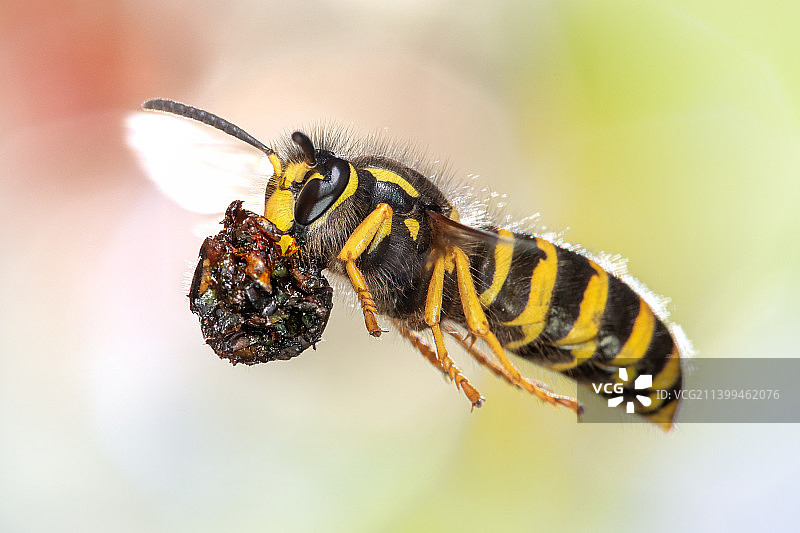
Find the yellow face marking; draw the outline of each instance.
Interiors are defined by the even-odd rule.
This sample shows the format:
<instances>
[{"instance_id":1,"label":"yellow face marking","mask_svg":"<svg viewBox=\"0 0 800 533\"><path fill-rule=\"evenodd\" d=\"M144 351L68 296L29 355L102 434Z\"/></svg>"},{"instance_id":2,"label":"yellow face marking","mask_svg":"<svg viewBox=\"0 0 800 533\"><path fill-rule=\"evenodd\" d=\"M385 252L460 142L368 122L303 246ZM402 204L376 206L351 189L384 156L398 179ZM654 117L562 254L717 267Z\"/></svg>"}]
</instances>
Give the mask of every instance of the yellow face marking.
<instances>
[{"instance_id":1,"label":"yellow face marking","mask_svg":"<svg viewBox=\"0 0 800 533\"><path fill-rule=\"evenodd\" d=\"M540 324L542 329L545 325L546 317L550 307L550 302L556 278L558 261L555 246L544 239L536 238L536 245L547 255L538 262L531 275L529 299L523 311L511 321L504 323L508 325Z\"/></svg>"},{"instance_id":2,"label":"yellow face marking","mask_svg":"<svg viewBox=\"0 0 800 533\"><path fill-rule=\"evenodd\" d=\"M294 197L291 191L278 189L266 200L265 211L265 217L276 226L277 229L283 233L289 232L294 223Z\"/></svg>"},{"instance_id":3,"label":"yellow face marking","mask_svg":"<svg viewBox=\"0 0 800 533\"><path fill-rule=\"evenodd\" d=\"M358 187L359 182L356 170L352 165L349 165L350 170L348 184L346 188L341 195L330 208L326 210L324 214L311 225L312 230L317 228L324 224L331 213L345 201L354 194Z\"/></svg>"},{"instance_id":4,"label":"yellow face marking","mask_svg":"<svg viewBox=\"0 0 800 533\"><path fill-rule=\"evenodd\" d=\"M278 230L284 233L288 232L294 224L294 197L292 193L289 189L294 182L302 180L309 168L303 163L290 163L287 167L282 175L276 174L272 179L276 180L276 186L274 191L270 197L266 198L265 211L265 217L276 226ZM273 161L276 170L279 169L280 163L278 159L277 163Z\"/></svg>"},{"instance_id":5,"label":"yellow face marking","mask_svg":"<svg viewBox=\"0 0 800 533\"><path fill-rule=\"evenodd\" d=\"M282 163L278 156L274 153L268 154L268 159L272 165L275 177L282 176Z\"/></svg>"},{"instance_id":6,"label":"yellow face marking","mask_svg":"<svg viewBox=\"0 0 800 533\"><path fill-rule=\"evenodd\" d=\"M592 339L597 336L601 319L605 309L608 292L608 275L602 268L590 260L589 265L596 271L597 275L592 276L583 295L578 316L570 332L563 338L553 343L559 346L566 345L580 344Z\"/></svg>"},{"instance_id":7,"label":"yellow face marking","mask_svg":"<svg viewBox=\"0 0 800 533\"><path fill-rule=\"evenodd\" d=\"M405 218L404 223L408 229L412 240L416 241L418 235L419 229L419 222L412 218Z\"/></svg>"},{"instance_id":8,"label":"yellow face marking","mask_svg":"<svg viewBox=\"0 0 800 533\"><path fill-rule=\"evenodd\" d=\"M481 302L484 306L488 306L495 300L503 285L507 277L510 270L514 244L513 241L513 233L505 229L501 229L497 232L500 237L494 251L494 258L495 262L492 282L489 288L484 291L479 297Z\"/></svg>"},{"instance_id":9,"label":"yellow face marking","mask_svg":"<svg viewBox=\"0 0 800 533\"><path fill-rule=\"evenodd\" d=\"M283 182L278 184L283 188L287 188L296 182L301 182L310 168L304 163L291 163L287 165L285 172L282 174Z\"/></svg>"},{"instance_id":10,"label":"yellow face marking","mask_svg":"<svg viewBox=\"0 0 800 533\"><path fill-rule=\"evenodd\" d=\"M664 389L674 384L677 380L681 373L680 357L677 347L674 347L664 367L657 375L653 376L652 388L657 389Z\"/></svg>"},{"instance_id":11,"label":"yellow face marking","mask_svg":"<svg viewBox=\"0 0 800 533\"><path fill-rule=\"evenodd\" d=\"M386 236L387 236L391 233L392 221L392 213L390 212L381 225L378 230L370 246L367 251L367 253L372 253Z\"/></svg>"},{"instance_id":12,"label":"yellow face marking","mask_svg":"<svg viewBox=\"0 0 800 533\"><path fill-rule=\"evenodd\" d=\"M405 179L395 173L385 169L375 168L370 167L365 169L369 172L379 181L393 183L399 186L408 194L412 197L419 197L418 191Z\"/></svg>"},{"instance_id":13,"label":"yellow face marking","mask_svg":"<svg viewBox=\"0 0 800 533\"><path fill-rule=\"evenodd\" d=\"M631 362L639 360L644 356L651 341L655 323L655 318L651 310L644 300L640 299L640 309L629 337L617 355L608 363L614 365L621 361L631 360Z\"/></svg>"}]
</instances>

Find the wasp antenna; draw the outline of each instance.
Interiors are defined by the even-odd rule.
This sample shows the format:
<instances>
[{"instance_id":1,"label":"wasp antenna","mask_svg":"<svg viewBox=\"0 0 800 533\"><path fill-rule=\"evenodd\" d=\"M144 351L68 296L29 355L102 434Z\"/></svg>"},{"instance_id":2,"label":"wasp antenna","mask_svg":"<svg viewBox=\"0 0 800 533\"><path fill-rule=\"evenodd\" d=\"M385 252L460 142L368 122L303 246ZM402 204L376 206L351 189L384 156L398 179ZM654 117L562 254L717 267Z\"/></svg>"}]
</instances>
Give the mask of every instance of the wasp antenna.
<instances>
[{"instance_id":1,"label":"wasp antenna","mask_svg":"<svg viewBox=\"0 0 800 533\"><path fill-rule=\"evenodd\" d=\"M308 136L302 132L296 131L291 136L293 142L299 146L305 157L306 164L310 167L316 166L315 148L312 142Z\"/></svg>"},{"instance_id":2,"label":"wasp antenna","mask_svg":"<svg viewBox=\"0 0 800 533\"><path fill-rule=\"evenodd\" d=\"M268 156L274 155L274 151L259 141L251 135L242 129L228 121L212 113L181 103L166 99L151 99L142 104L142 109L160 111L192 119L204 123L247 143L263 152Z\"/></svg>"}]
</instances>

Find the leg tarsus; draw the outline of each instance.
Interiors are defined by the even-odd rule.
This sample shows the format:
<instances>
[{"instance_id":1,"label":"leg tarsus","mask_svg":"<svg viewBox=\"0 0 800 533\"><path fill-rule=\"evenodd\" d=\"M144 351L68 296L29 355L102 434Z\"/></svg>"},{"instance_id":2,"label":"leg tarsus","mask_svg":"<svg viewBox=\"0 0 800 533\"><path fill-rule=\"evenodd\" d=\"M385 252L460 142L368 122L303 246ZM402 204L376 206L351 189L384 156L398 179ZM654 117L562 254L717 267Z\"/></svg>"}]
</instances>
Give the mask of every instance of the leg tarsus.
<instances>
[{"instance_id":1,"label":"leg tarsus","mask_svg":"<svg viewBox=\"0 0 800 533\"><path fill-rule=\"evenodd\" d=\"M411 342L429 362L443 373L446 377L454 382L457 388L462 391L470 402L473 410L482 406L485 400L483 397L453 363L449 357L445 352L445 361L442 360L435 350L431 347L416 333L411 331L397 321L393 321L398 332Z\"/></svg>"},{"instance_id":2,"label":"leg tarsus","mask_svg":"<svg viewBox=\"0 0 800 533\"><path fill-rule=\"evenodd\" d=\"M369 290L362 274L355 264L354 260L348 260L345 265L348 276L358 296L363 311L366 328L370 334L375 337L379 337L385 331L378 325L376 316L377 312L374 300Z\"/></svg>"}]
</instances>

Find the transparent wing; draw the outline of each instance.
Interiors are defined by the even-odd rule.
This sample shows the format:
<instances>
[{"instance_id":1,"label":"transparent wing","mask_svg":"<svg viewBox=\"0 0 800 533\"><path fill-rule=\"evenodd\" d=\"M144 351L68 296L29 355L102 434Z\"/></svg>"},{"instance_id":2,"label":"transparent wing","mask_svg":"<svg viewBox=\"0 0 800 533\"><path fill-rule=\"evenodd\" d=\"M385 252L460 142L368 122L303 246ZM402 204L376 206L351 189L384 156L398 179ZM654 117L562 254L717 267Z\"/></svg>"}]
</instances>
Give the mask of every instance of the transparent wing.
<instances>
[{"instance_id":1,"label":"transparent wing","mask_svg":"<svg viewBox=\"0 0 800 533\"><path fill-rule=\"evenodd\" d=\"M454 245L469 250L472 245L483 243L493 246L503 242L516 243L517 248L526 246L526 240L517 236L512 237L499 235L497 232L465 225L450 219L439 213L427 210L426 215L432 228L438 246Z\"/></svg>"},{"instance_id":2,"label":"transparent wing","mask_svg":"<svg viewBox=\"0 0 800 533\"><path fill-rule=\"evenodd\" d=\"M223 213L232 200L243 200L245 208L258 213L263 213L264 193L267 181L273 173L272 167L263 153L241 141L213 128L189 119L153 112L137 112L126 117L127 139L128 145L138 154L140 162L147 174L163 192L187 210L205 214Z\"/></svg>"}]
</instances>

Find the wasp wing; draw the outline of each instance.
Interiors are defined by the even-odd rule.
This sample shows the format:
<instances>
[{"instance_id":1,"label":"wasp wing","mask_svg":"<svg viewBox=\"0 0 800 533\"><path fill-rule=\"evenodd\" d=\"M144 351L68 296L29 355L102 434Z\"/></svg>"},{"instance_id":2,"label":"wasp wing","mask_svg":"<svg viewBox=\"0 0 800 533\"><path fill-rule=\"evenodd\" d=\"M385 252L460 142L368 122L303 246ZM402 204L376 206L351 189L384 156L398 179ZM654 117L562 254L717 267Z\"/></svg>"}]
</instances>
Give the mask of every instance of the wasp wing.
<instances>
[{"instance_id":1,"label":"wasp wing","mask_svg":"<svg viewBox=\"0 0 800 533\"><path fill-rule=\"evenodd\" d=\"M480 228L464 225L437 212L428 210L426 214L432 229L436 245L440 247L450 245L457 246L467 251L478 245L485 244L493 247L501 243L516 244L517 247L525 246L525 236L519 233L503 232L498 233L499 228L493 227Z\"/></svg>"},{"instance_id":2,"label":"wasp wing","mask_svg":"<svg viewBox=\"0 0 800 533\"><path fill-rule=\"evenodd\" d=\"M187 210L204 214L223 213L232 200L243 200L246 208L256 212L263 212L263 197L267 180L273 173L272 167L263 153L235 138L198 122L176 116L150 112L137 112L126 117L127 143L137 153L140 162L150 179L154 181L163 192Z\"/></svg>"}]
</instances>

